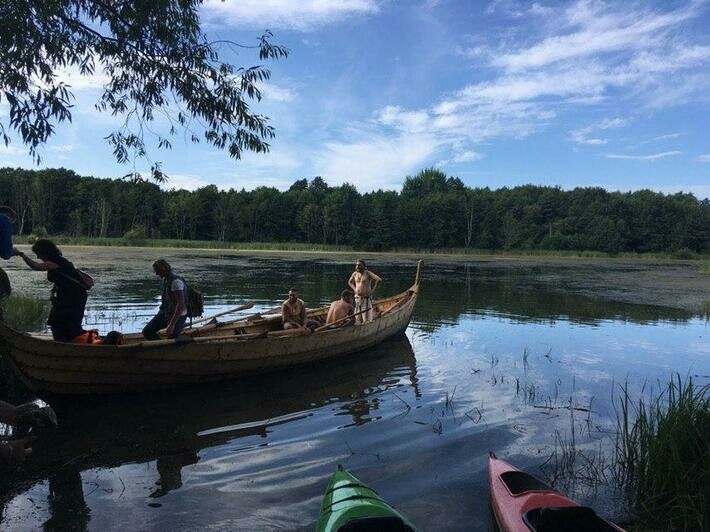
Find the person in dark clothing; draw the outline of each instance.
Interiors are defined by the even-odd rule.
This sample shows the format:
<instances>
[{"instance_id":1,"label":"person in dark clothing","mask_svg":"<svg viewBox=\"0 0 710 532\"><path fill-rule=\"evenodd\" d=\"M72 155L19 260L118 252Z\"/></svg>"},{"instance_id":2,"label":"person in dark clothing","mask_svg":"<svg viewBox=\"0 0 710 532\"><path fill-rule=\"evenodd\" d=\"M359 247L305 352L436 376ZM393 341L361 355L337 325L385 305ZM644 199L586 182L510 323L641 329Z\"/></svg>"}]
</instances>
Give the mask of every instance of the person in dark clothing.
<instances>
[{"instance_id":1,"label":"person in dark clothing","mask_svg":"<svg viewBox=\"0 0 710 532\"><path fill-rule=\"evenodd\" d=\"M176 338L184 327L188 316L187 301L187 285L184 280L173 272L169 263L163 259L158 259L153 264L154 273L162 278L161 299L161 304L158 312L143 329L142 334L146 340L160 340L159 330L166 328L166 337L171 338Z\"/></svg>"},{"instance_id":2,"label":"person in dark clothing","mask_svg":"<svg viewBox=\"0 0 710 532\"><path fill-rule=\"evenodd\" d=\"M7 260L11 259L14 253L13 242L12 238L13 232L13 224L15 223L17 216L14 210L7 206L0 206L0 258ZM9 279L4 270L0 267L0 300L10 295L11 291L11 287Z\"/></svg>"},{"instance_id":3,"label":"person in dark clothing","mask_svg":"<svg viewBox=\"0 0 710 532\"><path fill-rule=\"evenodd\" d=\"M70 261L63 257L61 252L53 242L47 239L39 239L32 245L32 250L40 260L35 261L19 250L15 249L15 254L21 257L30 268L36 271L47 271L47 280L53 284L51 300L51 308L48 322L55 340L69 342L86 331L82 329L82 324L87 297L87 289L79 273Z\"/></svg>"}]
</instances>

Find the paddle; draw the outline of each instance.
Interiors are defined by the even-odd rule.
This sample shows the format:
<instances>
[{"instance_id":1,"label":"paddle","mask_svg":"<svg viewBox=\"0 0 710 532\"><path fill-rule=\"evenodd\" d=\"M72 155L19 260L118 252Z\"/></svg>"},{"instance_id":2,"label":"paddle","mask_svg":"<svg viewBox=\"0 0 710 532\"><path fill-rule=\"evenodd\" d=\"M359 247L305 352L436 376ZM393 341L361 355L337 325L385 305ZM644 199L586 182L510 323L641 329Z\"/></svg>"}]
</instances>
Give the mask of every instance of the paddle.
<instances>
[{"instance_id":1,"label":"paddle","mask_svg":"<svg viewBox=\"0 0 710 532\"><path fill-rule=\"evenodd\" d=\"M368 309L352 314L338 320L329 324L324 325L319 327L314 330L314 333L316 333L338 325L347 321L354 317L367 312L375 309Z\"/></svg>"},{"instance_id":2,"label":"paddle","mask_svg":"<svg viewBox=\"0 0 710 532\"><path fill-rule=\"evenodd\" d=\"M254 306L254 302L249 302L249 303L218 313L214 315L205 317L198 320L194 321L189 325L184 328L186 329L193 328L195 324L202 323L215 319L220 316L221 316L248 309ZM164 328L160 330L159 329L158 334L162 334L166 332L166 328Z\"/></svg>"},{"instance_id":3,"label":"paddle","mask_svg":"<svg viewBox=\"0 0 710 532\"><path fill-rule=\"evenodd\" d=\"M248 309L252 308L254 305L253 301L240 306L209 316L193 321L188 328L200 323L211 320L215 318Z\"/></svg>"}]
</instances>

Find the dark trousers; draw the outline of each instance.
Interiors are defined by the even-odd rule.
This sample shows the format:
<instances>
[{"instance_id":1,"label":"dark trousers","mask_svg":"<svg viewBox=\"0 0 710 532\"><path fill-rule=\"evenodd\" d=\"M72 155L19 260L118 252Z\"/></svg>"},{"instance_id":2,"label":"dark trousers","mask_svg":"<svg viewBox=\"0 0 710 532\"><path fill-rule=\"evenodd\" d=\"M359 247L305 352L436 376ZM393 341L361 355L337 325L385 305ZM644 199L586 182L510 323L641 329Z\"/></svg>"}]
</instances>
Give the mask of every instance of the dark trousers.
<instances>
[{"instance_id":1,"label":"dark trousers","mask_svg":"<svg viewBox=\"0 0 710 532\"><path fill-rule=\"evenodd\" d=\"M169 325L170 317L161 312L154 316L143 329L142 334L146 340L156 340L161 339L157 332ZM186 324L187 315L178 318L176 324L174 333L171 338L177 337Z\"/></svg>"}]
</instances>

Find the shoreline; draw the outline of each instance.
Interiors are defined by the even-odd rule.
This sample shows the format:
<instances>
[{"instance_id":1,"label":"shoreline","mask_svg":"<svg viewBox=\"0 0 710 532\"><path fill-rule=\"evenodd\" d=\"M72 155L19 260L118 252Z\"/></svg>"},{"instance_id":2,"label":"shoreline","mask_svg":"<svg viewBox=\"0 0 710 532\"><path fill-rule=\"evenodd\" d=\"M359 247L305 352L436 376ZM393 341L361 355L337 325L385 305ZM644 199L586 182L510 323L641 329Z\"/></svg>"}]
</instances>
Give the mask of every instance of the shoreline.
<instances>
[{"instance_id":1,"label":"shoreline","mask_svg":"<svg viewBox=\"0 0 710 532\"><path fill-rule=\"evenodd\" d=\"M76 248L118 248L188 250L206 252L262 253L267 254L293 254L357 256L387 256L443 258L455 261L464 260L490 261L501 260L567 260L571 261L592 260L627 262L644 262L683 263L704 265L705 261L710 261L710 254L689 254L682 252L622 252L613 254L595 251L575 250L541 250L536 249L524 250L445 248L438 250L399 249L371 251L353 249L342 246L298 243L278 243L260 242L256 243L161 239L153 239L131 242L121 238L80 238L57 236L46 236L60 246ZM31 246L30 237L22 236L15 239L16 246ZM710 264L702 270L710 274Z\"/></svg>"}]
</instances>

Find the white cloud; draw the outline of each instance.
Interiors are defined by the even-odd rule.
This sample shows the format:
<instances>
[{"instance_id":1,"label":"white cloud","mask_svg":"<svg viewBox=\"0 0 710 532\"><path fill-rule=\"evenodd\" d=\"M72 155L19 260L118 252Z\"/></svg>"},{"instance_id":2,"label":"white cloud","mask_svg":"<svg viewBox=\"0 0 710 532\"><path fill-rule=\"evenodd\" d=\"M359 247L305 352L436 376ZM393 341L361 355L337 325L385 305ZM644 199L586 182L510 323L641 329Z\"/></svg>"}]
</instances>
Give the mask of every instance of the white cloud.
<instances>
[{"instance_id":1,"label":"white cloud","mask_svg":"<svg viewBox=\"0 0 710 532\"><path fill-rule=\"evenodd\" d=\"M696 160L696 161L701 162L710 162L710 154L703 154L699 156L698 156Z\"/></svg>"},{"instance_id":2,"label":"white cloud","mask_svg":"<svg viewBox=\"0 0 710 532\"><path fill-rule=\"evenodd\" d=\"M223 23L234 26L246 26L279 29L290 29L302 31L308 31L317 27L340 21L355 15L366 15L378 12L379 6L377 0L216 0L208 0L202 5L208 21L215 23Z\"/></svg>"},{"instance_id":3,"label":"white cloud","mask_svg":"<svg viewBox=\"0 0 710 532\"><path fill-rule=\"evenodd\" d=\"M609 159L634 160L647 161L660 159L675 156L680 155L684 152L678 151L669 151L647 155L636 155L614 154L606 154L605 157Z\"/></svg>"},{"instance_id":4,"label":"white cloud","mask_svg":"<svg viewBox=\"0 0 710 532\"><path fill-rule=\"evenodd\" d=\"M358 140L326 143L314 166L316 175L322 175L330 183L340 184L347 181L352 183L361 190L390 189L399 187L403 176L420 168L430 158L437 148L436 140L426 135L414 135L405 133L395 136L385 135L364 133Z\"/></svg>"},{"instance_id":5,"label":"white cloud","mask_svg":"<svg viewBox=\"0 0 710 532\"><path fill-rule=\"evenodd\" d=\"M27 149L13 144L6 145L2 142L0 142L0 155L14 157L19 156L28 155Z\"/></svg>"},{"instance_id":6,"label":"white cloud","mask_svg":"<svg viewBox=\"0 0 710 532\"><path fill-rule=\"evenodd\" d=\"M49 150L56 152L63 153L72 152L75 148L75 146L70 144L67 144L63 145L57 145L49 146Z\"/></svg>"},{"instance_id":7,"label":"white cloud","mask_svg":"<svg viewBox=\"0 0 710 532\"><path fill-rule=\"evenodd\" d=\"M260 83L259 89L265 99L280 102L286 102L291 101L296 97L296 93L294 89L286 87L282 87L269 83Z\"/></svg>"},{"instance_id":8,"label":"white cloud","mask_svg":"<svg viewBox=\"0 0 710 532\"><path fill-rule=\"evenodd\" d=\"M579 144L600 145L607 144L608 139L604 138L590 138L590 134L597 131L602 131L610 129L623 127L629 122L625 119L615 118L613 119L606 119L586 127L571 131L570 136L573 141Z\"/></svg>"},{"instance_id":9,"label":"white cloud","mask_svg":"<svg viewBox=\"0 0 710 532\"><path fill-rule=\"evenodd\" d=\"M494 57L493 63L510 71L518 71L543 67L559 61L584 58L589 56L633 49L643 49L657 42L661 38L663 31L679 24L698 14L697 4L692 4L685 8L663 13L639 11L612 11L607 3L589 0L580 0L562 12L560 19L562 25L567 24L575 29L565 34L551 36L530 47Z\"/></svg>"},{"instance_id":10,"label":"white cloud","mask_svg":"<svg viewBox=\"0 0 710 532\"><path fill-rule=\"evenodd\" d=\"M104 73L100 67L91 75L83 75L77 65L57 70L57 80L71 87L72 92L90 90L102 89L109 80L109 77Z\"/></svg>"},{"instance_id":11,"label":"white cloud","mask_svg":"<svg viewBox=\"0 0 710 532\"><path fill-rule=\"evenodd\" d=\"M161 184L162 188L169 190L174 189L178 190L182 189L190 191L193 191L199 188L209 185L210 183L193 175L177 173L166 172L169 178L168 182Z\"/></svg>"}]
</instances>

